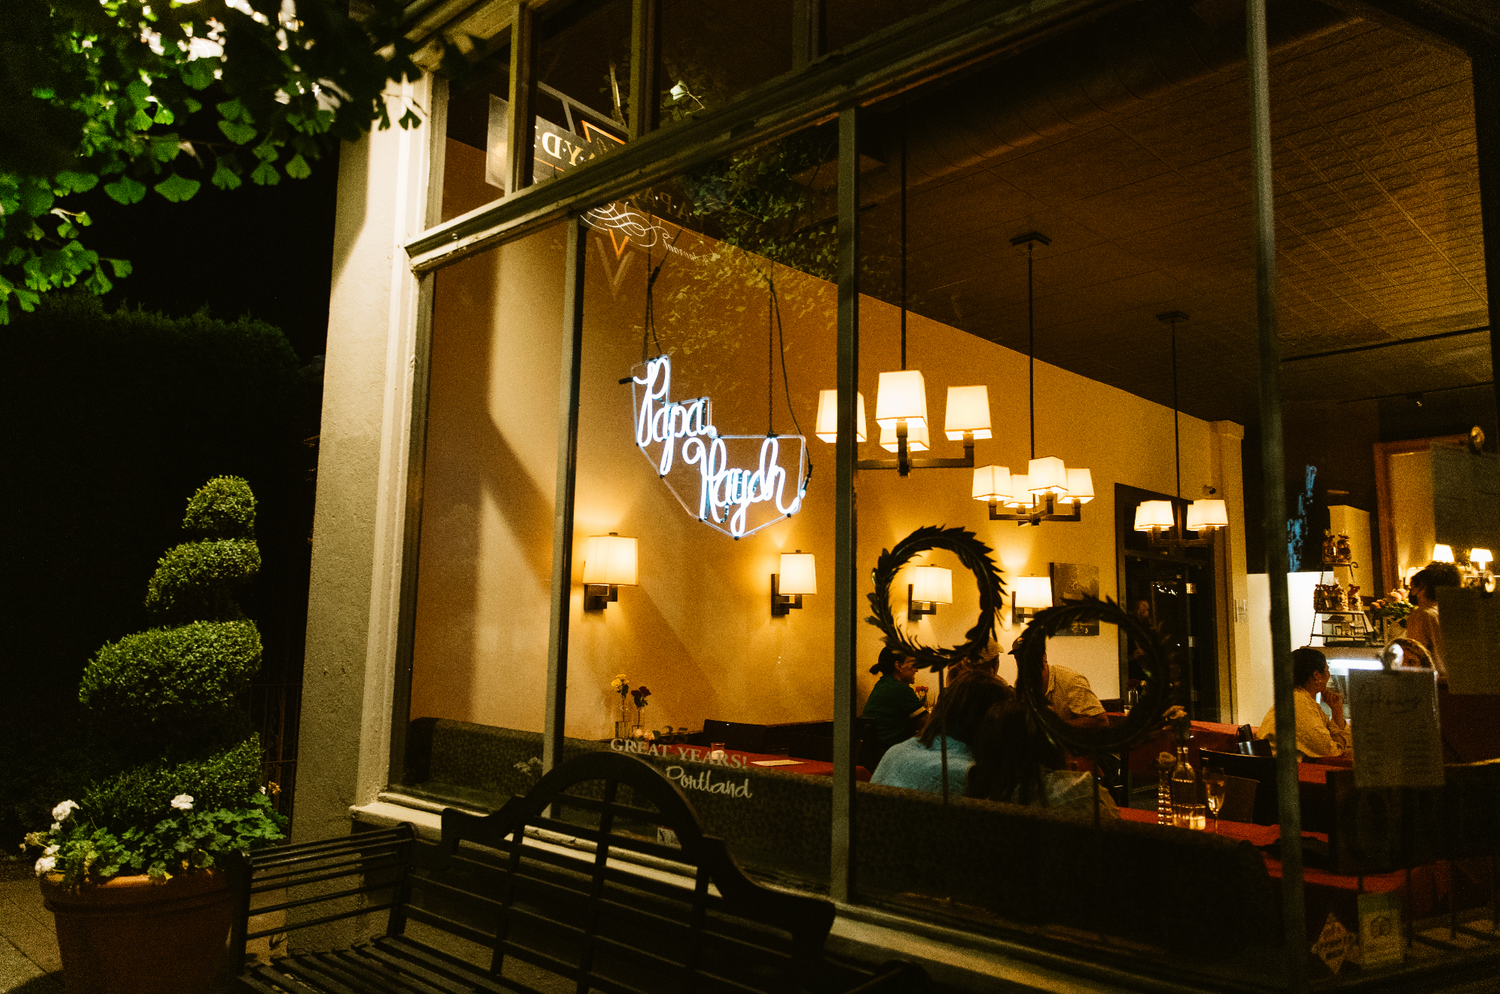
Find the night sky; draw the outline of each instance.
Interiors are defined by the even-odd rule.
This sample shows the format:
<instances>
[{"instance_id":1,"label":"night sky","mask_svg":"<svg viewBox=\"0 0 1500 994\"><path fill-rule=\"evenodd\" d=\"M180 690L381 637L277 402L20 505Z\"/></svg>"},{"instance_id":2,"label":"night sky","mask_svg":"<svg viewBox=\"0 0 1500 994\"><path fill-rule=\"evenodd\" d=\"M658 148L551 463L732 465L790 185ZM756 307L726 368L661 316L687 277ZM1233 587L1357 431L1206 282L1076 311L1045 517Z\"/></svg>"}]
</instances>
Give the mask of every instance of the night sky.
<instances>
[{"instance_id":1,"label":"night sky","mask_svg":"<svg viewBox=\"0 0 1500 994\"><path fill-rule=\"evenodd\" d=\"M134 268L131 276L115 280L115 289L103 299L110 311L126 303L176 316L192 314L207 304L212 317L232 320L245 314L281 327L304 365L325 351L337 172L337 156L329 154L312 164L312 176L302 180L283 178L276 187L258 187L247 181L236 191L220 191L206 182L193 199L175 205L151 191L141 203L122 207L97 190L73 200L91 215L94 224L83 231L83 243L103 256L129 258Z\"/></svg>"}]
</instances>

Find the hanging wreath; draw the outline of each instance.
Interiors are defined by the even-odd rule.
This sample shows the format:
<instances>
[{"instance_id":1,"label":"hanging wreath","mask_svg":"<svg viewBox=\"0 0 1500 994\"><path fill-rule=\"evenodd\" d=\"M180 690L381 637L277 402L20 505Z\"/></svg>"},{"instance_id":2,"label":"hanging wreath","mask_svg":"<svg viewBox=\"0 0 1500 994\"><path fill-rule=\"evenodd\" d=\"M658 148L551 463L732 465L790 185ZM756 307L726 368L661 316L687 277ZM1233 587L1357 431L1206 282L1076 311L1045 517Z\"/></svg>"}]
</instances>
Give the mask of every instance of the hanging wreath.
<instances>
[{"instance_id":1,"label":"hanging wreath","mask_svg":"<svg viewBox=\"0 0 1500 994\"><path fill-rule=\"evenodd\" d=\"M986 647L993 633L994 619L1003 597L1004 587L990 547L977 539L974 533L959 527L925 526L917 529L889 550L883 550L873 571L875 590L867 596L875 614L865 620L881 630L886 645L918 660L918 666L938 672L966 658L976 658ZM975 626L966 633L967 642L950 648L929 647L908 638L896 622L890 603L890 587L901 568L917 554L933 549L944 549L955 554L976 580L979 596L979 615Z\"/></svg>"},{"instance_id":2,"label":"hanging wreath","mask_svg":"<svg viewBox=\"0 0 1500 994\"><path fill-rule=\"evenodd\" d=\"M1123 610L1114 600L1082 596L1039 612L1023 633L1020 653L1017 657L1017 689L1039 722L1056 742L1077 755L1127 750L1162 730L1171 695L1168 662L1171 653L1164 633L1145 619ZM1052 712L1045 696L1045 685L1041 678L1047 638L1078 624L1096 621L1117 625L1144 654L1138 661L1145 675L1144 695L1119 726L1100 729L1079 729Z\"/></svg>"}]
</instances>

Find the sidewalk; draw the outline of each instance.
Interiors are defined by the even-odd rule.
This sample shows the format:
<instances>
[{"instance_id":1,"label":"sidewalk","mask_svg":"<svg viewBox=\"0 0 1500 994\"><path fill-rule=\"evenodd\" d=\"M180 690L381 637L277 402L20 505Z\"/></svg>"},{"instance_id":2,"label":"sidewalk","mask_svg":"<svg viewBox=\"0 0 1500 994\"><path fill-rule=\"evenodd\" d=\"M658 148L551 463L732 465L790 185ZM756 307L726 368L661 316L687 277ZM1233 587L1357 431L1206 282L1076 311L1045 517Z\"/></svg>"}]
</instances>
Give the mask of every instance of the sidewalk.
<instances>
[{"instance_id":1,"label":"sidewalk","mask_svg":"<svg viewBox=\"0 0 1500 994\"><path fill-rule=\"evenodd\" d=\"M51 912L43 908L41 895L36 879L0 881L0 991L4 994L63 994L64 989Z\"/></svg>"}]
</instances>

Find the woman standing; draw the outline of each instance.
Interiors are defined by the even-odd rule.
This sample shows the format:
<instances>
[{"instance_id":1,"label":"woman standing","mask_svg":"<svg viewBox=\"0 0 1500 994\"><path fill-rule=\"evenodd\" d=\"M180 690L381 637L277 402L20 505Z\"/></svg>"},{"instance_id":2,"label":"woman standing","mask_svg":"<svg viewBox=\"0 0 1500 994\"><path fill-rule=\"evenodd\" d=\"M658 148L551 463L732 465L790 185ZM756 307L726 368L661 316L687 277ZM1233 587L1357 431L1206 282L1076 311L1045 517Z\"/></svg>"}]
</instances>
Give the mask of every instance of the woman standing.
<instances>
[{"instance_id":1,"label":"woman standing","mask_svg":"<svg viewBox=\"0 0 1500 994\"><path fill-rule=\"evenodd\" d=\"M1448 678L1444 662L1442 647L1443 643L1438 611L1437 592L1439 587L1461 585L1461 575L1456 565L1449 563L1432 563L1412 577L1410 583L1413 600L1416 606L1406 619L1406 636L1425 648L1431 657L1439 682L1446 683Z\"/></svg>"}]
</instances>

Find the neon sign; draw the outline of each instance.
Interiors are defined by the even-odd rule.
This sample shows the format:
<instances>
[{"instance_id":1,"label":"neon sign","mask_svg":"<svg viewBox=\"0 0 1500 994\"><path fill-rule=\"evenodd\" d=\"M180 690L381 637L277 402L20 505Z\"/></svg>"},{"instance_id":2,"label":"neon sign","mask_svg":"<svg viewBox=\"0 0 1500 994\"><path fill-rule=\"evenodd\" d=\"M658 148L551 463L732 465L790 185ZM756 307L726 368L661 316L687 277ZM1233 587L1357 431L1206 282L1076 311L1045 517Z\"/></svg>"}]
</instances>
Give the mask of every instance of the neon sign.
<instances>
[{"instance_id":1,"label":"neon sign","mask_svg":"<svg viewBox=\"0 0 1500 994\"><path fill-rule=\"evenodd\" d=\"M806 445L801 435L721 435L712 423L711 400L705 396L682 402L671 400L671 358L663 355L633 368L631 380L637 445L688 513L737 539L799 512L805 493ZM795 452L795 476L791 476L781 462L783 445ZM695 492L696 500L684 496Z\"/></svg>"}]
</instances>

